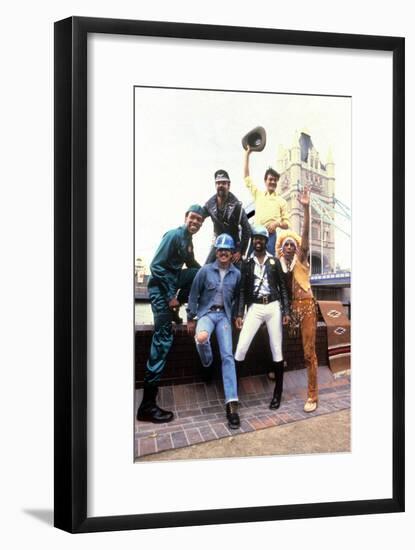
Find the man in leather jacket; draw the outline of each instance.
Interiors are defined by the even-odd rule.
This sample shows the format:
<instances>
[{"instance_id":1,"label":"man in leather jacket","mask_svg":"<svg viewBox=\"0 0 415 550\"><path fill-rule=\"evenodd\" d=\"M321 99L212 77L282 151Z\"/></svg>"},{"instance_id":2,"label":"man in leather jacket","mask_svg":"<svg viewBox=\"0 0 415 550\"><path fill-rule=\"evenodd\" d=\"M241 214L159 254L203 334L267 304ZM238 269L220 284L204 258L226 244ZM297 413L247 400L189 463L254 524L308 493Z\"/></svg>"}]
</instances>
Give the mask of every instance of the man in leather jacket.
<instances>
[{"instance_id":1,"label":"man in leather jacket","mask_svg":"<svg viewBox=\"0 0 415 550\"><path fill-rule=\"evenodd\" d=\"M273 398L269 408L276 409L280 406L283 384L284 365L282 351L282 324L289 323L289 307L287 291L280 262L266 250L268 235L267 229L262 226L257 226L252 229L253 252L247 261L243 262L241 270L241 279L237 318L235 322L237 329L242 329L235 354L235 361L240 362L244 361L246 354L255 335L263 322L267 325L276 381ZM247 306L247 313L243 320L245 306Z\"/></svg>"},{"instance_id":2,"label":"man in leather jacket","mask_svg":"<svg viewBox=\"0 0 415 550\"><path fill-rule=\"evenodd\" d=\"M249 222L242 204L230 191L230 181L228 173L224 170L216 170L215 175L216 194L209 199L204 206L204 216L212 219L214 230L214 240L220 235L225 233L231 236L235 244L235 249L232 258L232 263L239 267L243 255L248 247L251 231ZM215 261L216 257L216 250L213 244L205 263L211 263Z\"/></svg>"}]
</instances>

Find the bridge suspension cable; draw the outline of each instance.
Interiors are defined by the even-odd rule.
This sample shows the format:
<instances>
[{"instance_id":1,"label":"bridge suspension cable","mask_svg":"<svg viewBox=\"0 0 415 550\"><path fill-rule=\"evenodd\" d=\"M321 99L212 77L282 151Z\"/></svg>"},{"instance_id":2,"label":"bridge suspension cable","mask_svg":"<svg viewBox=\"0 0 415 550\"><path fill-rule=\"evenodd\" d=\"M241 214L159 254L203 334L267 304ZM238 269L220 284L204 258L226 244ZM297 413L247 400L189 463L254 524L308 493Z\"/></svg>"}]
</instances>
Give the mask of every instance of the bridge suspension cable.
<instances>
[{"instance_id":1,"label":"bridge suspension cable","mask_svg":"<svg viewBox=\"0 0 415 550\"><path fill-rule=\"evenodd\" d=\"M311 195L311 205L314 209L320 216L325 222L331 225L343 233L350 238L351 235L341 227L334 222L333 218L333 214L338 212L332 207L328 207L322 200L315 196ZM349 219L352 219L346 214L342 214Z\"/></svg>"}]
</instances>

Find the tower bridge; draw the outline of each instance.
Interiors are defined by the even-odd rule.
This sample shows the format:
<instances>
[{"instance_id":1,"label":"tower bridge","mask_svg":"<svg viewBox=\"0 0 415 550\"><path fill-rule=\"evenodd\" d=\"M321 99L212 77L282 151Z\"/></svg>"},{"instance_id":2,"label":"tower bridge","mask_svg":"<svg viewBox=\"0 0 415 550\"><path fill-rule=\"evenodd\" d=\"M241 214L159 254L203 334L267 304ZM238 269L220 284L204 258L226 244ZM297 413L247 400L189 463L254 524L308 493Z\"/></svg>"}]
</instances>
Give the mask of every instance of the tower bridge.
<instances>
[{"instance_id":1,"label":"tower bridge","mask_svg":"<svg viewBox=\"0 0 415 550\"><path fill-rule=\"evenodd\" d=\"M278 149L276 166L280 176L278 184L278 190L280 194L287 202L290 224L290 228L301 235L304 215L303 208L298 200L299 194L304 187L310 187L310 258L311 281L316 299L331 300L339 300L346 304L350 304L350 284L351 274L350 270L339 271L335 261L335 229L341 232L349 239L350 234L340 221L351 222L351 209L336 197L335 165L331 149L329 149L325 163L315 147L309 132L305 129L300 132L296 132L290 147L284 148L281 144ZM253 202L245 207L249 218L255 215L255 206Z\"/></svg>"}]
</instances>

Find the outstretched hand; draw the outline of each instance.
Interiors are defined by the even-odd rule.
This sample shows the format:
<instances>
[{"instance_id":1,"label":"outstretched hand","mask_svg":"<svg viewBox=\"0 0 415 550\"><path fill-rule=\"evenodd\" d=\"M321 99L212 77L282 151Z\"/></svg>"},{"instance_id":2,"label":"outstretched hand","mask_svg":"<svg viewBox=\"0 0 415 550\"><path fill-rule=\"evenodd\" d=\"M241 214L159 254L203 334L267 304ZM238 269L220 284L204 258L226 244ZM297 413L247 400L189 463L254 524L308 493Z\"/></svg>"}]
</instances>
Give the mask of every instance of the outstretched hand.
<instances>
[{"instance_id":1,"label":"outstretched hand","mask_svg":"<svg viewBox=\"0 0 415 550\"><path fill-rule=\"evenodd\" d=\"M302 205L306 207L309 206L310 202L310 186L306 186L308 187L304 187L302 192L299 197L299 201Z\"/></svg>"}]
</instances>

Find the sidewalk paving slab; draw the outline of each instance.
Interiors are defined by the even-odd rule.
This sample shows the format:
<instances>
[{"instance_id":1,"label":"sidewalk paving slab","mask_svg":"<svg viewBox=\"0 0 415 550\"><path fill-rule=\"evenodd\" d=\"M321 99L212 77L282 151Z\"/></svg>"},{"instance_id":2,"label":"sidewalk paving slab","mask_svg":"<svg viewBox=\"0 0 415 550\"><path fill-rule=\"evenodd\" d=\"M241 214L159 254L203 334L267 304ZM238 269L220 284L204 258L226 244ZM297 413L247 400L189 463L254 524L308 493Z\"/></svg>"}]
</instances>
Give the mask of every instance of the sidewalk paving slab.
<instances>
[{"instance_id":1,"label":"sidewalk paving slab","mask_svg":"<svg viewBox=\"0 0 415 550\"><path fill-rule=\"evenodd\" d=\"M158 402L161 406L173 411L176 416L171 423L157 424L135 421L135 459L149 455L240 435L300 421L350 408L350 376L334 377L328 367L319 367L319 407L312 413L304 413L303 407L306 396L306 369L286 372L284 379L284 388L281 406L276 412L268 409L275 383L263 374L239 379L239 392L241 427L231 431L227 425L221 380L216 380L209 384L197 383L178 385L171 387L166 386L159 389ZM135 411L141 401L143 389L135 391Z\"/></svg>"}]
</instances>

